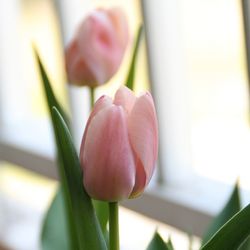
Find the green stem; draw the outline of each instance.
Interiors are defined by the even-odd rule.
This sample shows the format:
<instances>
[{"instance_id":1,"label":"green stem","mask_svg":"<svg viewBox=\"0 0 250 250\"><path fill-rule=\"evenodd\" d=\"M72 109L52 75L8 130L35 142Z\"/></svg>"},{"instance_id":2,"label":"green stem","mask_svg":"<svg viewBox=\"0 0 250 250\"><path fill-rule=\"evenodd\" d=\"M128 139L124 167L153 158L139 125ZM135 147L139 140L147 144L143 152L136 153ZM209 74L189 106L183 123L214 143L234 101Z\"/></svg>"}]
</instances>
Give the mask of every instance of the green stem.
<instances>
[{"instance_id":1,"label":"green stem","mask_svg":"<svg viewBox=\"0 0 250 250\"><path fill-rule=\"evenodd\" d=\"M95 101L95 97L94 92L95 88L91 87L89 88L90 90L90 98L91 110L93 108Z\"/></svg>"},{"instance_id":2,"label":"green stem","mask_svg":"<svg viewBox=\"0 0 250 250\"><path fill-rule=\"evenodd\" d=\"M119 209L118 202L110 202L109 205L109 240L110 250L119 250Z\"/></svg>"}]
</instances>

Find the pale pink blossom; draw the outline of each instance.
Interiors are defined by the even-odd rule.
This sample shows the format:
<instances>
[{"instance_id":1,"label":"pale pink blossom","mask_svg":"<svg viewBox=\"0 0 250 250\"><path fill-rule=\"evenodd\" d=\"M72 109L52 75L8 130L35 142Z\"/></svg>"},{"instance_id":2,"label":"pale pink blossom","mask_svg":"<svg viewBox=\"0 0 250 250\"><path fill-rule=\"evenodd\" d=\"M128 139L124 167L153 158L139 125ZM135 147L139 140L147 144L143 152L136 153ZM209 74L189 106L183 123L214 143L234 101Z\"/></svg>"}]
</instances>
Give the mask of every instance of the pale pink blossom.
<instances>
[{"instance_id":1,"label":"pale pink blossom","mask_svg":"<svg viewBox=\"0 0 250 250\"><path fill-rule=\"evenodd\" d=\"M137 98L132 91L125 87L121 87L116 93L114 100L107 96L103 96L97 100L88 120L82 141L80 153L81 166L83 170L83 181L85 188L89 195L95 199L110 201L116 201L128 198L133 198L141 194L151 179L155 167L158 151L158 136L157 119L153 100L150 93L146 93Z\"/></svg>"},{"instance_id":2,"label":"pale pink blossom","mask_svg":"<svg viewBox=\"0 0 250 250\"><path fill-rule=\"evenodd\" d=\"M122 61L128 41L128 27L126 18L124 12L118 8L111 9L99 9L92 11L80 25L73 39L67 48L65 53L66 65L66 69L69 82L73 84L82 86L85 85L93 87L106 83L117 71Z\"/></svg>"}]
</instances>

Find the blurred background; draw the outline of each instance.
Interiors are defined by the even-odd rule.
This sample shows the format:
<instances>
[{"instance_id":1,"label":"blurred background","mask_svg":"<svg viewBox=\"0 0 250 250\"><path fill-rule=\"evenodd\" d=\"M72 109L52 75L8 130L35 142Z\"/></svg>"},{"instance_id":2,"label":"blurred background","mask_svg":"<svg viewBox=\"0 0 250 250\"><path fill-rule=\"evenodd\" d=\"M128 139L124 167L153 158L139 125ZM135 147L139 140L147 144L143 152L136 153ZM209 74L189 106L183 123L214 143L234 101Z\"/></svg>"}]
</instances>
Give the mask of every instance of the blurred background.
<instances>
[{"instance_id":1,"label":"blurred background","mask_svg":"<svg viewBox=\"0 0 250 250\"><path fill-rule=\"evenodd\" d=\"M247 1L227 0L176 0L137 1L131 0L70 0L11 0L1 1L0 16L0 243L8 249L19 250L39 250L39 238L43 218L57 188L57 174L54 157L55 152L52 132L38 71L31 46L36 46L45 65L58 98L65 108L72 113L75 143L79 147L89 110L87 89L67 85L64 67L64 48L72 37L79 22L92 8L119 6L126 12L129 24L131 40L121 67L119 71L108 84L98 89L97 97L104 93L112 95L119 86L124 83L133 46L133 40L140 23L144 23L144 36L140 49L136 69L136 92L151 89L155 99L159 118L160 138L160 147L158 169L150 188L142 197L134 201L125 201L121 210L121 239L122 249L144 249L157 227L166 239L170 234L177 249L188 249L188 234L195 234L193 249L198 249L199 239L210 220L221 208L235 181L239 179L243 194L249 197L250 185L250 170L249 87L247 65L246 32L249 24L244 22L243 9L246 17L248 13ZM126 230L133 223L134 230ZM135 233L143 230L143 234Z\"/></svg>"}]
</instances>

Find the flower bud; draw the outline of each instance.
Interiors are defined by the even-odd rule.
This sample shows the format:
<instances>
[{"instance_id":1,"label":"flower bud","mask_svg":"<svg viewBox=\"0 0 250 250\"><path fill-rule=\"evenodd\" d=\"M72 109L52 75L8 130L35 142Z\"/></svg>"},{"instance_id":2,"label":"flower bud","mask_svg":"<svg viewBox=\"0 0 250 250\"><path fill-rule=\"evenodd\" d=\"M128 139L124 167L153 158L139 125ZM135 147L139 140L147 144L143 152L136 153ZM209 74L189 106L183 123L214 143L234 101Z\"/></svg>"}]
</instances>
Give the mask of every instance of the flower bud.
<instances>
[{"instance_id":1,"label":"flower bud","mask_svg":"<svg viewBox=\"0 0 250 250\"><path fill-rule=\"evenodd\" d=\"M133 198L141 194L151 179L155 167L158 151L158 136L157 119L153 100L150 93L143 94L139 98L135 96L132 91L125 87L121 87L116 93L114 100L107 96L103 96L97 100L88 120L82 141L80 152L80 156L81 166L83 170L83 181L85 188L89 195L95 199L110 201L117 201L128 198Z\"/></svg>"},{"instance_id":2,"label":"flower bud","mask_svg":"<svg viewBox=\"0 0 250 250\"><path fill-rule=\"evenodd\" d=\"M104 84L115 74L119 67L123 58L128 41L128 28L125 16L121 9L114 8L108 10L100 9L94 10L80 25L73 39L70 43L65 52L66 64L66 70L70 83L81 86L86 85L92 87Z\"/></svg>"}]
</instances>

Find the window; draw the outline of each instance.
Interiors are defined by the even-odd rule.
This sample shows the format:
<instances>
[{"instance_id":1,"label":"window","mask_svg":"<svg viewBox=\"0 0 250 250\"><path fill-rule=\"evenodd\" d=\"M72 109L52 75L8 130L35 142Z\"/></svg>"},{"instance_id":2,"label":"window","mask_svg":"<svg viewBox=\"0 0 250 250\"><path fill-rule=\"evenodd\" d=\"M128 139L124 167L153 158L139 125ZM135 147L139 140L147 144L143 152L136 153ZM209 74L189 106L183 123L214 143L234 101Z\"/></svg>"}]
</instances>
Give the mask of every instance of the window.
<instances>
[{"instance_id":1,"label":"window","mask_svg":"<svg viewBox=\"0 0 250 250\"><path fill-rule=\"evenodd\" d=\"M187 224L198 236L203 231L211 216L220 209L231 187L239 176L242 186L246 188L247 168L249 161L247 154L249 148L248 99L248 91L244 49L244 37L242 21L242 12L240 2L236 1L183 1L157 1L153 3L146 1L142 2L146 25L149 59L153 89L158 107L161 137L160 162L161 171L159 177L162 187L153 187L152 197L162 188L162 196L172 201L164 208L174 212L170 216L155 214L168 222L176 215L176 209L181 209L181 214L186 218L174 218L173 223L179 223L179 227L188 231ZM199 220L192 216L198 216L198 213L192 213L196 208L202 214ZM199 221L199 225L193 222ZM191 209L189 213L187 207Z\"/></svg>"},{"instance_id":2,"label":"window","mask_svg":"<svg viewBox=\"0 0 250 250\"><path fill-rule=\"evenodd\" d=\"M35 42L43 59L53 83L53 87L64 106L71 109L75 141L78 149L88 113L88 90L84 88L80 89L73 86L68 87L63 85L65 81L61 38L66 45L72 36L79 21L94 6L121 5L128 14L132 37L143 17L146 39L141 49L139 62L137 66L137 92L151 87L155 98L159 117L160 139L159 170L147 192L139 199L124 202L123 206L184 231L200 236L212 217L220 209L237 177L239 177L243 187L249 195L248 173L247 169L250 162L248 155L250 145L248 116L249 112L248 82L246 70L242 11L240 2L235 0L200 1L196 0L186 1L182 0L174 1L157 0L129 1L84 1L14 0L4 2L4 8L0 8L0 35L4 38L0 42L0 133L0 158L1 164L0 179L8 170L10 175L19 171L13 164L51 178L57 177L54 159L53 138L40 84L35 71L30 42ZM100 88L97 93L96 98L103 93L112 94L118 85L124 82L130 56L127 52L121 69L108 85ZM52 193L56 184L53 180L51 186ZM62 26L61 34L59 28L58 17Z\"/></svg>"},{"instance_id":3,"label":"window","mask_svg":"<svg viewBox=\"0 0 250 250\"><path fill-rule=\"evenodd\" d=\"M0 47L1 54L1 130L2 142L12 148L24 150L48 157L53 156L53 140L43 94L41 84L34 66L34 59L32 49L32 43L36 45L42 57L49 61L46 65L54 84L54 87L57 94L64 101L66 96L65 89L62 83L64 82L63 65L60 37L58 31L58 24L56 20L55 11L54 7L51 1L42 1L38 0L34 1L17 0L5 4L6 6L2 11L0 29L2 39ZM5 151L4 157L8 158L13 153Z\"/></svg>"},{"instance_id":4,"label":"window","mask_svg":"<svg viewBox=\"0 0 250 250\"><path fill-rule=\"evenodd\" d=\"M187 78L191 91L190 98L191 108L191 147L193 160L192 163L195 172L199 175L207 177L228 183L233 183L238 176L241 180L241 184L245 187L247 184L248 175L247 170L250 163L250 158L248 157L249 143L249 122L248 117L249 113L248 84L245 61L245 55L242 12L240 1L227 1L209 2L201 3L197 1L191 1L196 5L196 9L192 11L191 7L183 2L182 7L182 24L184 31L184 40L188 73ZM224 7L228 9L224 13Z\"/></svg>"}]
</instances>

